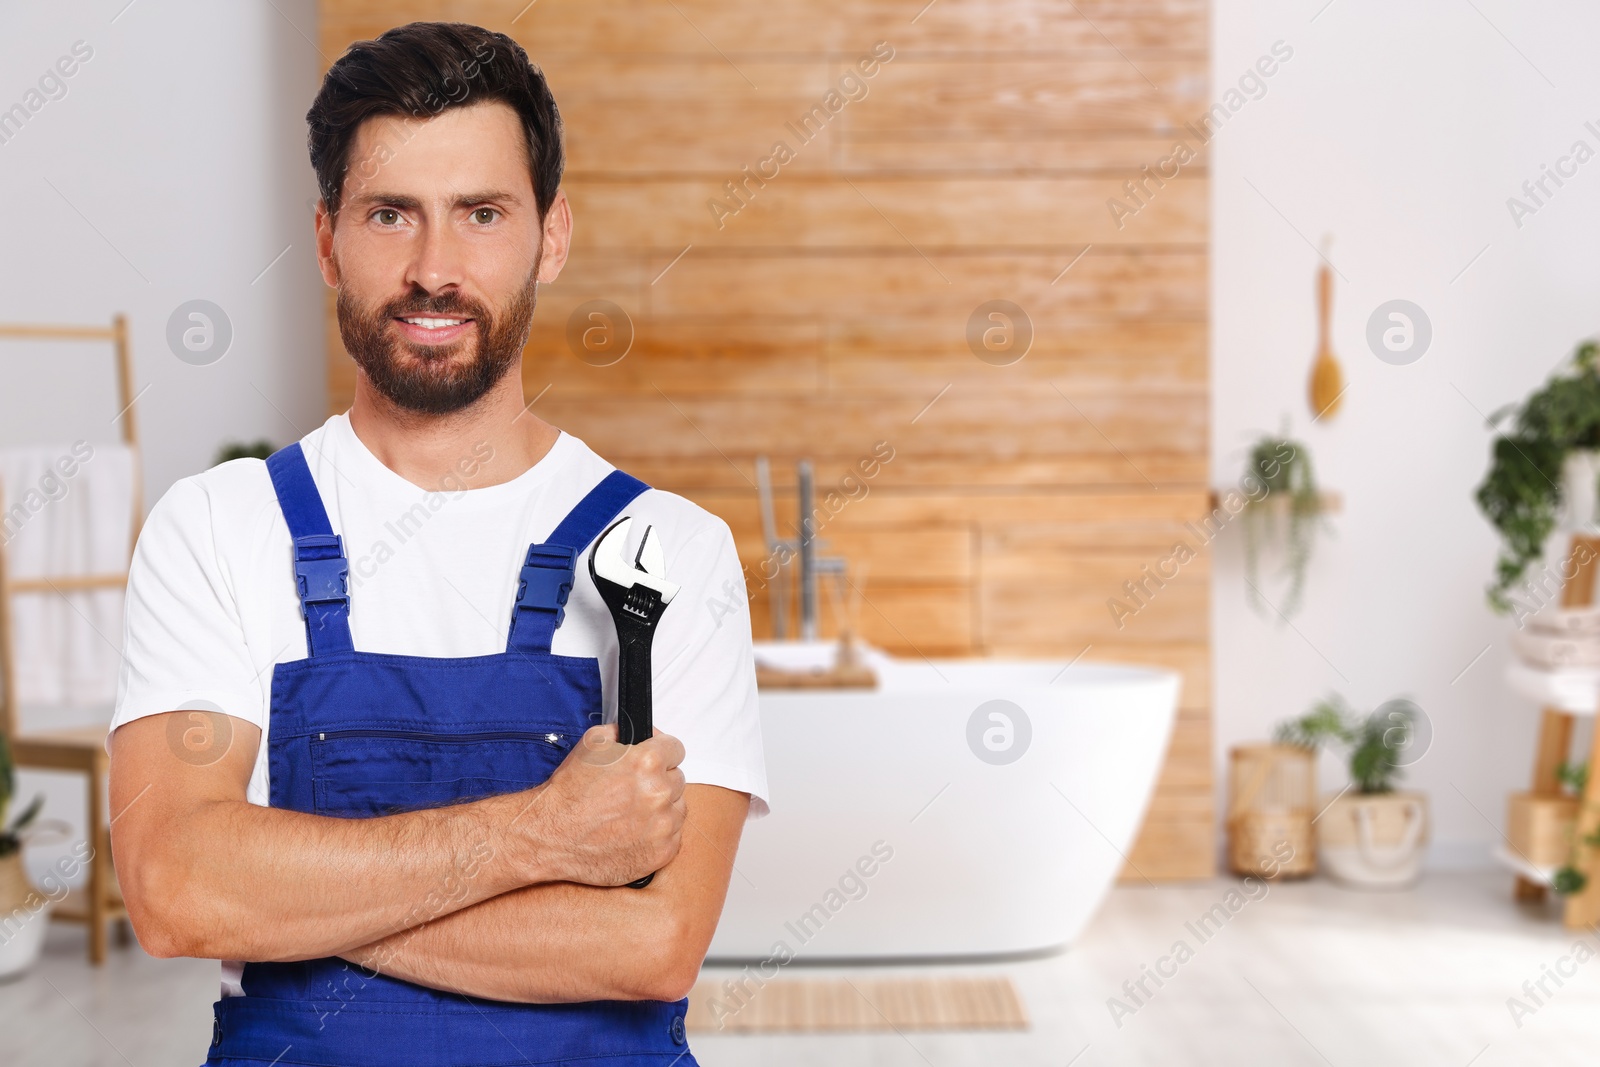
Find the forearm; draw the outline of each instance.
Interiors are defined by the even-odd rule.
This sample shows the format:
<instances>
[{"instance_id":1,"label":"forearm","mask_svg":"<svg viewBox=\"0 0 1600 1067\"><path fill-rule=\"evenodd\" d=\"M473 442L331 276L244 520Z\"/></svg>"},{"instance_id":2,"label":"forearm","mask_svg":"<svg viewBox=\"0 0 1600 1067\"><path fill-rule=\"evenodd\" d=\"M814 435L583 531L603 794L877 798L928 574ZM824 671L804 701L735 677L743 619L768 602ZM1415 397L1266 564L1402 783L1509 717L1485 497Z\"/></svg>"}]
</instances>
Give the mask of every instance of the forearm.
<instances>
[{"instance_id":1,"label":"forearm","mask_svg":"<svg viewBox=\"0 0 1600 1067\"><path fill-rule=\"evenodd\" d=\"M749 802L748 794L697 784L686 791L687 817L681 850L646 889L600 888L564 883L538 885L511 892L341 955L364 967L430 987L499 1000L532 1003L553 1003L595 1000L675 1000L686 994L697 974L721 912Z\"/></svg>"},{"instance_id":2,"label":"forearm","mask_svg":"<svg viewBox=\"0 0 1600 1067\"><path fill-rule=\"evenodd\" d=\"M666 978L689 965L675 956L681 941L681 923L671 907L661 905L662 896L651 892L554 883L523 888L342 954L364 968L433 988L496 1000L530 1003L561 1003L600 1000L669 999Z\"/></svg>"},{"instance_id":3,"label":"forearm","mask_svg":"<svg viewBox=\"0 0 1600 1067\"><path fill-rule=\"evenodd\" d=\"M528 793L366 820L331 818L230 800L198 802L171 823L182 830L165 833L159 842L143 841L125 879L145 918L140 935L157 954L268 961L306 959L336 954L527 884L532 879L525 847L511 847L513 819L534 794Z\"/></svg>"},{"instance_id":4,"label":"forearm","mask_svg":"<svg viewBox=\"0 0 1600 1067\"><path fill-rule=\"evenodd\" d=\"M246 788L261 738L257 727L231 719L236 735L210 763L178 759L166 736L172 713L129 721L113 734L111 778L112 833L124 897L141 943L154 955L283 962L337 955L523 887L562 880L615 886L667 865L676 856L683 815L682 746L664 735L633 747L616 744L614 727L594 727L543 786L480 800L376 818L334 818L247 803Z\"/></svg>"}]
</instances>

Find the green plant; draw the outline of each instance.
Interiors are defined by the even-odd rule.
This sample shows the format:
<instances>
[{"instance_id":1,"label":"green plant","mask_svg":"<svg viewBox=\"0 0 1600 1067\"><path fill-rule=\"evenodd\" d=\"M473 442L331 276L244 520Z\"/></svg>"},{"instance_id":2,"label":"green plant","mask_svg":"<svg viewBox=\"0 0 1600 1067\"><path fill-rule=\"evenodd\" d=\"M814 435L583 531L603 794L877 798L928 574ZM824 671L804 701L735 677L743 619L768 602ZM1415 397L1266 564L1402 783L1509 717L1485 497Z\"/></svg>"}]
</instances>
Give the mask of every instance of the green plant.
<instances>
[{"instance_id":1,"label":"green plant","mask_svg":"<svg viewBox=\"0 0 1600 1067\"><path fill-rule=\"evenodd\" d=\"M1576 857L1577 842L1574 842L1570 851L1568 862L1556 870L1551 886L1558 894L1569 895L1579 893L1586 887L1588 878L1573 862ZM1579 763L1562 763L1557 766L1556 775L1563 787L1581 797L1586 787L1590 765L1586 761ZM1578 840L1592 849L1600 848L1600 826Z\"/></svg>"},{"instance_id":2,"label":"green plant","mask_svg":"<svg viewBox=\"0 0 1600 1067\"><path fill-rule=\"evenodd\" d=\"M1344 743L1347 739L1346 723L1352 716L1342 697L1336 693L1314 704L1309 712L1297 719L1287 720L1279 724L1274 732L1274 741L1280 744L1292 745L1314 751L1328 743Z\"/></svg>"},{"instance_id":3,"label":"green plant","mask_svg":"<svg viewBox=\"0 0 1600 1067\"><path fill-rule=\"evenodd\" d=\"M1411 744L1415 727L1415 706L1408 701L1390 701L1354 725L1351 735L1350 772L1358 792L1364 795L1381 794L1393 791L1395 782L1403 772L1397 755Z\"/></svg>"},{"instance_id":4,"label":"green plant","mask_svg":"<svg viewBox=\"0 0 1600 1067\"><path fill-rule=\"evenodd\" d=\"M1261 594L1260 561L1264 545L1280 547L1289 584L1279 615L1285 620L1299 608L1320 517L1321 502L1308 447L1285 436L1262 436L1251 448L1242 482L1248 493L1243 513L1245 572L1251 606L1260 614L1266 599Z\"/></svg>"},{"instance_id":5,"label":"green plant","mask_svg":"<svg viewBox=\"0 0 1600 1067\"><path fill-rule=\"evenodd\" d=\"M276 451L275 446L265 438L252 442L227 442L220 447L213 464L218 465L235 459L248 458L266 459Z\"/></svg>"},{"instance_id":6,"label":"green plant","mask_svg":"<svg viewBox=\"0 0 1600 1067\"><path fill-rule=\"evenodd\" d=\"M21 833L34 821L42 807L45 798L39 795L13 820L8 823L7 816L15 788L14 766L8 741L4 734L0 734L0 858L11 856L21 848L22 840Z\"/></svg>"},{"instance_id":7,"label":"green plant","mask_svg":"<svg viewBox=\"0 0 1600 1067\"><path fill-rule=\"evenodd\" d=\"M1492 444L1490 468L1475 493L1478 506L1502 539L1494 579L1487 591L1489 603L1498 613L1512 610L1507 592L1522 579L1528 567L1542 555L1544 544L1554 529L1563 500L1562 467L1569 452L1600 448L1600 343L1590 339L1577 346L1570 367L1560 369L1519 405L1510 405L1495 412L1488 421L1494 427L1510 419L1510 429L1496 436Z\"/></svg>"},{"instance_id":8,"label":"green plant","mask_svg":"<svg viewBox=\"0 0 1600 1067\"><path fill-rule=\"evenodd\" d=\"M1552 881L1552 887L1557 894L1564 895L1571 895L1581 892L1587 883L1587 876L1569 864L1563 866L1556 871Z\"/></svg>"},{"instance_id":9,"label":"green plant","mask_svg":"<svg viewBox=\"0 0 1600 1067\"><path fill-rule=\"evenodd\" d=\"M1352 784L1361 795L1390 793L1404 770L1400 755L1414 740L1419 709L1411 701L1402 699L1388 701L1370 714L1362 716L1352 711L1341 695L1332 694L1314 704L1305 715L1279 724L1274 731L1274 740L1313 750L1335 743L1348 748L1348 760Z\"/></svg>"}]
</instances>

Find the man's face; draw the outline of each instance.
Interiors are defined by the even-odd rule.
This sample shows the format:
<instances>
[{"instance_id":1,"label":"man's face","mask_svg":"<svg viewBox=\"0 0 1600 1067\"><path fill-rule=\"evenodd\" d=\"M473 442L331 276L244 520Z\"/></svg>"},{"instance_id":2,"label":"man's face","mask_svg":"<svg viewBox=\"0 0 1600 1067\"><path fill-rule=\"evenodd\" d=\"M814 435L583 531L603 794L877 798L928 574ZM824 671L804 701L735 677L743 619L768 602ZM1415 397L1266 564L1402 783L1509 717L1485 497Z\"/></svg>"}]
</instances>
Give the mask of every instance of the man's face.
<instances>
[{"instance_id":1,"label":"man's face","mask_svg":"<svg viewBox=\"0 0 1600 1067\"><path fill-rule=\"evenodd\" d=\"M525 152L525 135L515 111L500 102L447 110L427 120L383 115L363 122L352 145L337 225L318 211L318 244L325 280L338 288L337 311L342 340L347 350L379 393L403 409L428 414L455 412L477 401L518 364L534 311L537 282L553 280L565 261L571 217L562 193L541 224Z\"/></svg>"}]
</instances>

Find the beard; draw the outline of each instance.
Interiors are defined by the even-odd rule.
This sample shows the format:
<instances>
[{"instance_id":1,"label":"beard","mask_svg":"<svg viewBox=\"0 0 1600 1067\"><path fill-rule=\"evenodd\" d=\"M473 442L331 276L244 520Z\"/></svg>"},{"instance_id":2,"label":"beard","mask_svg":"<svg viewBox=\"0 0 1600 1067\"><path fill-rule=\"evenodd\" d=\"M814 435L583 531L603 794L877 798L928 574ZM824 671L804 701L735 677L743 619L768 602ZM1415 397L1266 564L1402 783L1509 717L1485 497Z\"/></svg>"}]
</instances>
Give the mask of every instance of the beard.
<instances>
[{"instance_id":1,"label":"beard","mask_svg":"<svg viewBox=\"0 0 1600 1067\"><path fill-rule=\"evenodd\" d=\"M527 339L537 299L536 267L510 305L496 313L480 302L453 291L433 298L416 289L408 296L368 311L341 287L337 297L337 316L343 345L378 393L401 409L422 415L444 415L462 410L479 400L516 365ZM391 320L400 316L422 316L473 319L475 335L444 345L420 345L397 335Z\"/></svg>"}]
</instances>

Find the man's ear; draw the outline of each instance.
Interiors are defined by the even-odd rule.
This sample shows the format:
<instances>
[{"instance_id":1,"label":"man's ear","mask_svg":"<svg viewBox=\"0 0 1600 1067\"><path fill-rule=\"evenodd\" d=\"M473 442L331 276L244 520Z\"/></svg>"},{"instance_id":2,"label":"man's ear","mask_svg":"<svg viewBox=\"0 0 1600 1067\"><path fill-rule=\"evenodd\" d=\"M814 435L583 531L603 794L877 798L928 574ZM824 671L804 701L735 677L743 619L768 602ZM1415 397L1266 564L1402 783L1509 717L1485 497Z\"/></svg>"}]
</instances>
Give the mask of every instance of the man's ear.
<instances>
[{"instance_id":1,"label":"man's ear","mask_svg":"<svg viewBox=\"0 0 1600 1067\"><path fill-rule=\"evenodd\" d=\"M326 285L336 289L339 283L338 270L333 251L334 218L328 210L326 200L319 200L315 210L315 222L316 248L319 268Z\"/></svg>"},{"instance_id":2,"label":"man's ear","mask_svg":"<svg viewBox=\"0 0 1600 1067\"><path fill-rule=\"evenodd\" d=\"M554 282L564 266L570 250L573 226L573 221L569 202L563 190L559 190L545 215L542 228L541 251L536 280L543 283Z\"/></svg>"}]
</instances>

